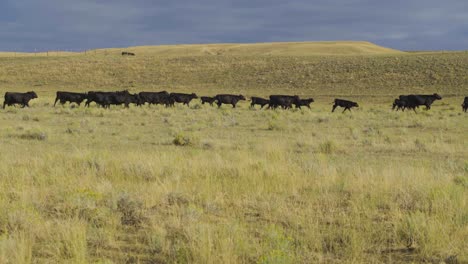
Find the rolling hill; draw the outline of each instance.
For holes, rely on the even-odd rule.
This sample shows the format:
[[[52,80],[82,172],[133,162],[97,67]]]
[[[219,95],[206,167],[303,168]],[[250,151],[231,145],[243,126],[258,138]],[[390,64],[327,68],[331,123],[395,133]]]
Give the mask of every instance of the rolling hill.
[[[440,52],[408,53],[382,47],[366,42],[304,42],[300,43],[219,44],[194,45],[148,46],[92,50],[85,53],[57,53],[25,54],[1,53],[0,58],[0,92],[11,90],[25,91],[33,89],[44,95],[59,90],[83,91],[128,89],[132,91],[151,90],[161,90],[195,92],[202,94],[231,93],[242,93],[248,96],[276,93],[286,93],[315,96],[392,96],[407,92],[428,93],[437,92],[444,95],[462,96],[468,89],[468,78],[466,72],[468,65],[468,52]],[[135,52],[137,56],[120,56],[123,50]]]
[[[279,56],[309,56],[313,55],[317,56],[332,55],[366,55],[389,54],[402,54],[403,52],[379,46],[369,42],[347,41],[339,42],[287,42],[265,43],[241,44],[205,44],[183,45],[151,46],[130,47],[127,49],[140,54],[151,54],[163,56],[175,56],[188,55],[192,56],[215,55],[226,55],[241,56],[245,55],[254,56],[266,55]],[[119,52],[123,49],[104,49],[99,51]]]

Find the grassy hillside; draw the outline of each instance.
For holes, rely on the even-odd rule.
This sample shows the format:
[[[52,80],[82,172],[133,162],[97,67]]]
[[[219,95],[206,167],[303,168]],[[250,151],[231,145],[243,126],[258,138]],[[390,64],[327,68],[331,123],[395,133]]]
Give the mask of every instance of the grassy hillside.
[[[332,96],[337,95],[358,96],[394,96],[402,93],[417,92],[437,92],[443,95],[464,95],[468,89],[468,52],[430,53],[406,53],[391,51],[366,43],[288,43],[245,45],[191,45],[148,47],[141,47],[92,51],[85,54],[62,56],[50,56],[0,57],[0,93],[9,90],[37,90],[41,96],[57,90],[67,90],[128,89],[133,91],[148,90],[194,91],[203,94],[213,94],[221,92],[243,93],[247,95],[266,95],[270,93],[287,93],[314,96]],[[311,49],[326,54],[328,49],[338,53],[344,49],[349,56],[309,56]],[[122,50],[128,50],[137,53],[136,57],[123,57],[118,54]],[[204,51],[216,49],[225,50],[217,55]],[[368,50],[379,50],[378,55]],[[357,49],[365,52],[353,52]]]
[[[367,55],[390,54],[400,54],[404,52],[379,46],[368,42],[343,41],[339,42],[286,42],[266,43],[244,44],[214,44],[182,45],[153,46],[129,47],[127,50],[146,55],[171,56],[194,56],[217,55],[222,55],[241,56],[245,55],[256,56],[268,55],[275,56],[307,56],[316,55],[320,56],[327,55]],[[101,51],[117,52],[121,51],[121,49],[106,49]]]

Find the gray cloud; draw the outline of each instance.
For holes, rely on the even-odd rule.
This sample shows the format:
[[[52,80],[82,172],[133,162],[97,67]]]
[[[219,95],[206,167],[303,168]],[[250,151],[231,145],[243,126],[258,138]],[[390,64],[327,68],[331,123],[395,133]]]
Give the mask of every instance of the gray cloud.
[[[366,40],[382,45],[405,50],[452,49],[467,49],[468,39],[468,16],[465,0],[448,0],[444,2],[433,0],[382,1],[368,0],[317,0],[313,1],[301,0],[284,1],[274,0],[234,0],[166,1],[136,0],[80,0],[8,0],[0,5],[0,50],[18,50],[22,51],[59,49],[76,50],[104,47],[190,43],[291,41],[346,40]]]

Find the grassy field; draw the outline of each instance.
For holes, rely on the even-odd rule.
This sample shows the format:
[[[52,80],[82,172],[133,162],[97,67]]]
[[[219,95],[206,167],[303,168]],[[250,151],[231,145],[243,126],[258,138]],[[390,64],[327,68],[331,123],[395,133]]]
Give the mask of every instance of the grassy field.
[[[185,54],[177,56],[170,52],[165,56],[154,47],[126,49],[137,52],[136,57],[121,57],[118,50],[103,50],[70,56],[1,56],[0,61],[0,92],[36,90],[40,98],[32,101],[30,109],[10,108],[0,111],[0,263],[364,263],[427,262],[468,263],[468,116],[461,112],[462,97],[467,95],[468,52],[360,54],[335,56],[268,54],[274,51],[240,55]],[[55,91],[117,90],[119,89],[184,91],[207,95],[226,92],[265,96],[271,93],[286,93],[317,98],[311,110],[270,111],[248,109],[248,102],[241,103],[237,109],[204,107],[196,100],[190,108],[178,106],[170,110],[159,106],[103,109],[97,108],[52,107]],[[406,92],[440,93],[445,99],[435,102],[431,111],[397,113],[390,110],[392,98]],[[362,107],[351,113],[330,113],[332,100],[335,96],[356,99]]]

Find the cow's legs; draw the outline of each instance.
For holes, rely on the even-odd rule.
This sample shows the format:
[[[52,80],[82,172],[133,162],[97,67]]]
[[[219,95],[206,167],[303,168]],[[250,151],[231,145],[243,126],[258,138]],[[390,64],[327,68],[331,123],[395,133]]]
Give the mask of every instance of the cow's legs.
[[[220,108],[222,104],[223,103],[219,102],[217,103],[218,107],[219,108]]]
[[[59,97],[56,97],[54,104],[54,108],[55,107],[57,102],[59,99]]]
[[[332,108],[332,112],[334,112],[337,106],[335,103]]]

